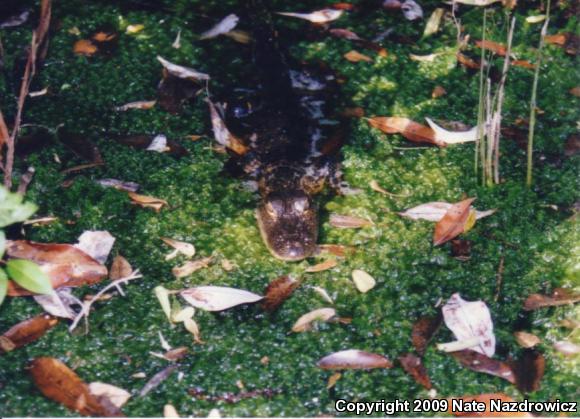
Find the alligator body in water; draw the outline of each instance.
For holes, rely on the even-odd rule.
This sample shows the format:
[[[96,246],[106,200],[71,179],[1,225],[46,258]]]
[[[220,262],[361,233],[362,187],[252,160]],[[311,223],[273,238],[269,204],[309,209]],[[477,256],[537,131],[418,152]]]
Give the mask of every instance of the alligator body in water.
[[[315,252],[318,238],[318,206],[314,198],[328,183],[335,191],[343,188],[338,167],[338,148],[337,133],[341,131],[339,122],[328,119],[327,109],[330,86],[334,84],[334,78],[329,74],[317,74],[304,68],[289,65],[289,59],[280,46],[272,22],[272,17],[265,9],[254,3],[250,8],[253,30],[253,62],[258,77],[259,87],[250,99],[242,94],[241,100],[228,102],[225,107],[226,121],[236,135],[244,141],[247,148],[242,155],[234,155],[229,165],[257,183],[260,199],[256,214],[261,234],[265,244],[275,257],[287,261],[298,261],[310,256]]]

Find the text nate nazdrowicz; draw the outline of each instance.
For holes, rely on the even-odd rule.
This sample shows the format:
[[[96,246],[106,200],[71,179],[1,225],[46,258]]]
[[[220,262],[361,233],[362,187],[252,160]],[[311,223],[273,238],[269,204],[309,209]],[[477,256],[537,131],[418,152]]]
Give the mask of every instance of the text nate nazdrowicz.
[[[369,415],[377,413],[383,413],[389,415],[397,413],[438,412],[467,413],[503,412],[548,413],[554,412],[569,413],[574,413],[578,411],[576,402],[563,402],[559,400],[546,402],[531,402],[527,400],[520,402],[507,402],[500,399],[493,399],[489,400],[489,405],[483,402],[474,401],[466,401],[459,399],[419,399],[410,401],[404,400],[387,401],[383,400],[372,402],[350,402],[340,399],[335,402],[335,408],[337,412],[345,412],[360,415],[364,414]]]

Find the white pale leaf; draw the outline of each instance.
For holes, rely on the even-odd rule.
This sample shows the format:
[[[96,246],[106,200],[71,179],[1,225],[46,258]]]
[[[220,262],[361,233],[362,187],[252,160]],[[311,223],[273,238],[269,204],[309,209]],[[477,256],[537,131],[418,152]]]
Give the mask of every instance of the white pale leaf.
[[[239,18],[234,14],[230,14],[224,18],[217,24],[213,27],[200,35],[200,39],[210,39],[229,32],[235,28],[239,22]]]
[[[121,408],[128,400],[132,396],[129,392],[123,389],[109,384],[98,382],[93,382],[89,384],[89,392],[93,395],[97,397],[104,397],[109,400],[112,404],[118,408]]]
[[[193,69],[188,67],[182,66],[172,63],[165,59],[160,56],[157,56],[157,59],[170,74],[176,77],[185,79],[198,80],[202,80],[206,81],[210,79],[210,76],[207,74],[199,72]]]
[[[414,61],[425,62],[434,62],[436,58],[440,56],[442,54],[438,53],[431,53],[433,54],[423,55],[419,55],[411,54],[409,55],[410,59]]]
[[[292,331],[297,333],[306,331],[310,329],[315,321],[325,322],[331,319],[336,316],[336,311],[332,308],[321,308],[309,312],[301,316],[292,327]]]
[[[322,299],[331,304],[334,304],[334,302],[332,298],[324,288],[317,286],[311,287],[315,290],[314,291],[320,295]]]
[[[455,3],[466,4],[464,5],[481,6],[487,6],[497,2],[498,2],[503,0],[454,0]],[[448,4],[453,4],[449,0]]]
[[[172,321],[176,323],[184,322],[186,319],[190,319],[194,317],[195,312],[194,308],[190,306],[184,308],[178,312],[172,315]]]
[[[169,293],[167,289],[162,286],[157,286],[154,288],[154,292],[161,306],[163,311],[170,322],[172,321],[171,312],[171,306],[169,298]]]
[[[54,316],[63,318],[74,319],[77,314],[72,308],[72,305],[77,305],[81,302],[76,299],[70,292],[69,288],[60,288],[51,294],[45,295],[34,295],[33,297],[38,304],[48,313]]]
[[[466,341],[477,338],[477,342],[469,348],[490,357],[494,356],[495,351],[495,336],[493,332],[493,324],[489,309],[485,303],[481,301],[464,301],[458,293],[452,295],[446,304],[442,307],[442,311],[445,324],[451,330],[458,341]]]
[[[149,145],[146,150],[149,151],[153,151],[162,153],[168,151],[167,141],[167,137],[162,134],[160,134],[155,136]]]
[[[375,287],[376,283],[375,279],[370,275],[366,272],[361,270],[353,270],[352,274],[352,278],[354,283],[357,288],[361,293],[365,293]]]
[[[414,0],[405,0],[401,5],[401,9],[406,19],[412,21],[418,19],[423,19],[423,11],[420,5]]]
[[[401,216],[415,220],[424,220],[433,222],[437,222],[441,220],[445,214],[453,204],[445,202],[430,202],[409,209],[398,214]],[[476,211],[476,219],[480,219],[493,214],[497,210],[493,209],[492,210],[482,211]]]
[[[173,405],[169,404],[167,404],[164,406],[163,413],[163,417],[168,418],[178,418],[180,417],[179,414]]]
[[[436,346],[438,350],[445,352],[453,352],[471,348],[474,346],[479,345],[480,341],[479,337],[472,338],[460,341],[453,341],[453,342],[437,344]]]
[[[431,128],[435,133],[435,140],[442,141],[448,144],[455,144],[469,142],[473,142],[477,140],[480,133],[480,130],[478,126],[476,126],[471,129],[467,131],[463,131],[457,132],[449,131],[439,126],[429,118],[425,118],[427,122]]]
[[[170,351],[172,348],[170,344],[167,341],[161,332],[160,330],[158,333],[161,347],[166,351]]]
[[[103,265],[106,261],[116,239],[107,231],[86,231],[78,238],[78,243],[73,246],[84,252]]]
[[[343,12],[342,10],[324,9],[308,13],[277,12],[279,14],[285,16],[297,18],[307,20],[313,23],[325,23],[339,19],[342,16]]]
[[[218,112],[215,106],[212,102],[208,100],[208,104],[210,109],[210,114],[214,136],[215,141],[219,144],[226,147],[230,144],[230,139],[232,135],[226,126],[224,122]]]
[[[175,240],[170,238],[166,238],[162,237],[161,240],[169,246],[173,248],[178,252],[189,258],[193,257],[196,252],[194,245],[186,242]],[[165,259],[169,260],[176,256],[172,253],[167,255]]]
[[[263,299],[263,297],[248,291],[244,290],[227,287],[213,286],[202,286],[184,290],[180,294],[188,303],[197,308],[208,311],[222,311],[238,305],[257,302]]]
[[[539,23],[545,20],[547,16],[545,15],[537,15],[533,16],[529,16],[525,19],[527,23],[536,24],[534,23]]]

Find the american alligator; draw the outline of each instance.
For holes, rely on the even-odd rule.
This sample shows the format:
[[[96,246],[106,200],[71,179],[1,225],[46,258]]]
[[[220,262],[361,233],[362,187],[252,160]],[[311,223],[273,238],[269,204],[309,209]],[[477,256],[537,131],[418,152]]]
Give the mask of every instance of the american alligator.
[[[339,148],[337,139],[341,124],[328,119],[325,110],[329,88],[334,82],[332,75],[317,75],[305,68],[291,66],[278,41],[277,32],[274,28],[271,15],[259,0],[252,0],[248,9],[253,29],[253,60],[260,86],[250,99],[247,94],[225,105],[226,122],[236,136],[244,141],[247,148],[243,153],[233,153],[229,166],[234,167],[248,179],[256,181],[260,197],[256,213],[258,224],[264,243],[276,258],[287,261],[297,261],[309,257],[315,252],[318,238],[318,206],[313,197],[322,191],[326,183],[339,192],[344,186],[340,179],[337,156]]]

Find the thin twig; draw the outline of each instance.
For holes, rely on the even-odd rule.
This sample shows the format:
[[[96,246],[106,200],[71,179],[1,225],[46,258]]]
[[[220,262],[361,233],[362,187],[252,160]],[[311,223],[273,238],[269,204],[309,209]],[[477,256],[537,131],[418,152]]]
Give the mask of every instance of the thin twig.
[[[527,164],[526,185],[530,188],[532,184],[533,154],[534,135],[536,119],[537,95],[540,68],[542,59],[542,52],[545,42],[545,37],[547,33],[550,15],[551,0],[548,0],[547,4],[546,19],[544,25],[542,26],[539,46],[537,52],[534,75],[531,100],[530,101],[530,111],[527,154]]]
[[[71,332],[76,328],[79,322],[82,318],[86,318],[88,322],[88,316],[89,316],[91,307],[93,303],[99,300],[99,297],[106,293],[107,291],[120,285],[124,285],[131,280],[137,279],[142,277],[138,270],[136,270],[126,277],[118,279],[112,282],[102,289],[89,301],[85,301],[82,305],[81,311],[77,315],[69,328]],[[88,329],[88,323],[87,324]]]
[[[503,281],[503,277],[504,267],[505,258],[502,254],[499,264],[498,269],[496,276],[496,293],[494,297],[494,301],[498,301],[501,291],[501,289]]]

